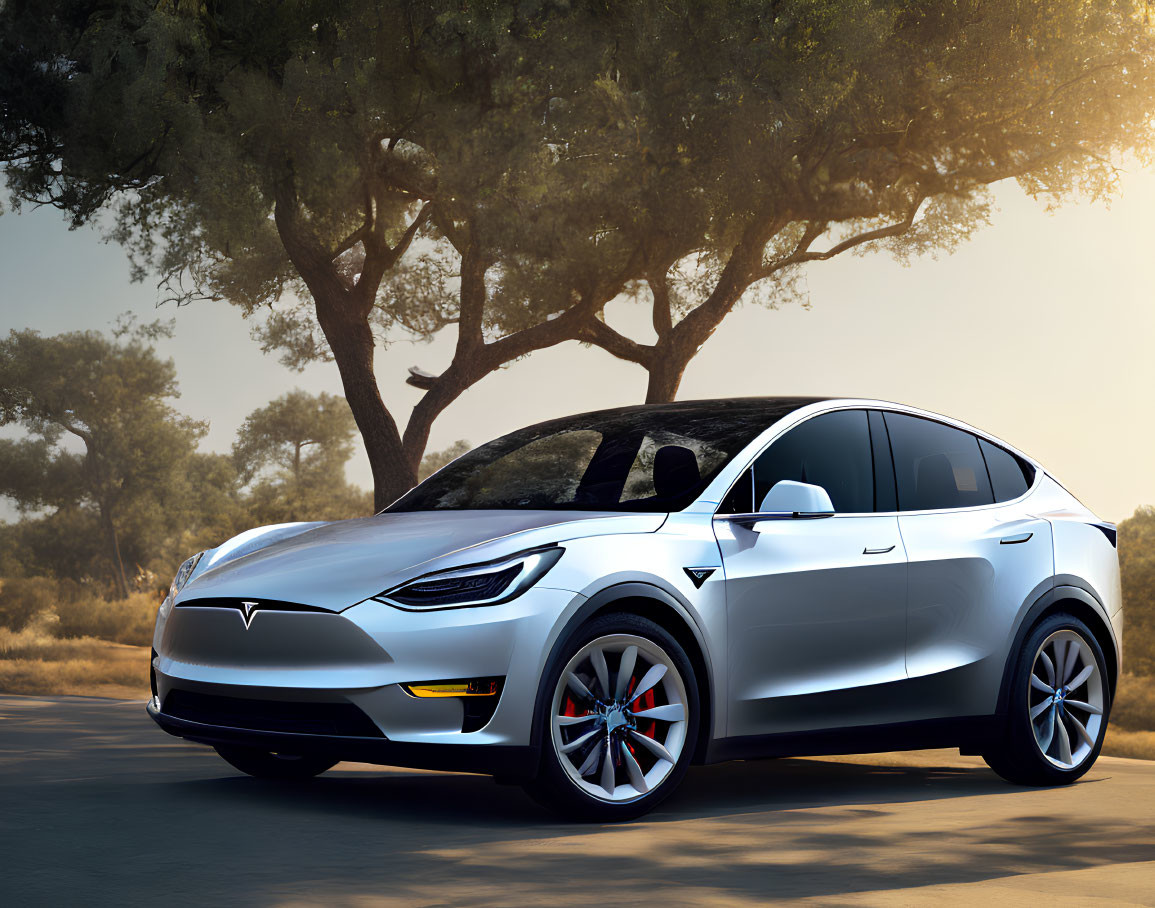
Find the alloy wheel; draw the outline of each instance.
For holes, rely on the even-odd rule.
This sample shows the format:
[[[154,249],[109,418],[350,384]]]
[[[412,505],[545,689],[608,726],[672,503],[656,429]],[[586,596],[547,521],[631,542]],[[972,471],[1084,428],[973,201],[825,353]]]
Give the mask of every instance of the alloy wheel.
[[[1101,674],[1092,649],[1077,632],[1063,629],[1055,632],[1045,639],[1036,653],[1030,677],[1027,703],[1034,737],[1039,750],[1050,763],[1062,769],[1071,770],[1081,765],[1094,752],[1102,727],[1105,701]]]
[[[551,737],[559,762],[572,782],[591,797],[607,802],[622,803],[642,798],[662,784],[673,771],[686,744],[688,701],[684,682],[671,657],[652,640],[629,634],[613,634],[590,641],[575,654],[562,672],[554,694],[551,712]]]

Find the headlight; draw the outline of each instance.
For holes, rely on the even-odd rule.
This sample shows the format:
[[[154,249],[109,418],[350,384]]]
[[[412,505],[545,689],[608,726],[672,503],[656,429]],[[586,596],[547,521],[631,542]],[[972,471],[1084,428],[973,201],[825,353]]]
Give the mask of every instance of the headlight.
[[[492,605],[509,601],[520,595],[541,579],[558,560],[564,551],[561,547],[552,546],[523,552],[500,560],[429,574],[383,592],[372,598],[405,609],[422,609]]]
[[[187,583],[192,574],[204,553],[202,552],[191,557],[182,563],[178,570],[169,590],[169,599],[175,599],[176,596]]]

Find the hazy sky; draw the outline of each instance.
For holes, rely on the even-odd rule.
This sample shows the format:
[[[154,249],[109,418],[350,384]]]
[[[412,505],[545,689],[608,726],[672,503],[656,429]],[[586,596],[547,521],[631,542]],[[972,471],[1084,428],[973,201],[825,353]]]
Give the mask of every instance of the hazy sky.
[[[1134,168],[1124,179],[1122,195],[1110,206],[1071,203],[1052,216],[1012,185],[999,187],[993,224],[954,254],[901,267],[882,252],[812,264],[804,277],[812,309],[791,306],[774,312],[751,305],[732,314],[688,368],[679,397],[799,394],[866,396],[899,401],[946,413],[995,433],[1044,462],[1068,488],[1106,519],[1122,520],[1140,504],[1155,503],[1155,420],[1152,409],[1155,369],[1151,268],[1155,221],[1155,175]],[[76,329],[107,329],[117,314],[127,310],[152,319],[157,296],[152,284],[131,284],[123,251],[87,229],[70,232],[58,212],[45,209],[0,215],[0,331],[30,327],[47,334]],[[177,364],[185,413],[212,421],[205,447],[225,451],[246,414],[292,387],[340,392],[336,366],[321,363],[298,375],[261,353],[236,309],[222,302],[159,311],[176,319],[176,337],[159,348]],[[462,437],[476,444],[523,425],[565,413],[638,402],[644,398],[645,372],[602,352],[573,343],[535,354],[484,380],[447,410],[433,428],[431,450]],[[452,336],[427,344],[397,343],[378,353],[377,366],[383,397],[401,420],[422,393],[403,384],[408,365],[439,372],[452,356]],[[610,308],[610,323],[646,340],[648,314],[631,303]],[[368,463],[360,452],[349,468],[353,481],[369,486]]]

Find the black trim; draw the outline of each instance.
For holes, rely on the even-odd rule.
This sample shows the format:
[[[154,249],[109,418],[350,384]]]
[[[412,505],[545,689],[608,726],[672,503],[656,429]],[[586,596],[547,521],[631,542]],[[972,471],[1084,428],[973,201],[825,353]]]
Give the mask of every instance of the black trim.
[[[1091,523],[1090,525],[1101,531],[1113,547],[1117,549],[1117,529],[1115,525],[1106,523]]]
[[[946,747],[980,746],[998,732],[999,724],[997,716],[947,718],[871,726],[724,738],[713,741],[707,752],[706,763],[740,759],[853,754]]]
[[[528,746],[462,744],[458,745],[397,742],[382,738],[336,737],[331,736],[259,731],[215,726],[165,715],[150,701],[146,708],[148,713],[164,731],[174,736],[211,746],[228,745],[251,747],[264,751],[301,754],[320,754],[341,760],[423,769],[496,775],[511,779],[528,778],[537,770],[538,750]]]
[[[462,732],[467,733],[475,732],[484,728],[492,718],[498,707],[504,686],[504,677],[497,677],[493,679],[496,683],[496,693],[490,696],[461,697],[463,709]]]
[[[162,709],[166,716],[209,725],[247,730],[362,738],[384,738],[383,733],[361,709],[351,702],[305,702],[232,697],[174,688],[163,698]]]
[[[157,652],[154,648],[150,650],[150,657],[149,670],[151,695],[155,698],[159,696],[156,677],[155,662],[159,656]]]
[[[874,478],[874,513],[892,513],[897,511],[897,482],[889,436],[881,411],[873,409],[868,411],[868,422],[871,444]]]
[[[264,611],[310,612],[329,614],[338,614],[334,610],[307,604],[269,599],[254,596],[250,598],[230,597],[208,597],[181,601],[176,604],[176,608],[198,607],[203,608],[226,608],[239,611],[244,615],[246,610],[243,603],[248,602],[257,603],[249,612]]]

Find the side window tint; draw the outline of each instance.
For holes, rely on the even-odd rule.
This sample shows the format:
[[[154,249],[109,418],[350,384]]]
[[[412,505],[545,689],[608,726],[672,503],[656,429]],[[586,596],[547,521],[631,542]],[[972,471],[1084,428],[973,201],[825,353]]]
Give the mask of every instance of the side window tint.
[[[897,484],[899,509],[903,511],[942,509],[974,506],[993,503],[991,486],[977,438],[969,433],[933,421],[901,414],[885,413],[885,420],[892,448]]]
[[[746,469],[737,480],[719,507],[718,514],[729,514],[752,513],[756,507],[753,501],[752,469]]]
[[[830,496],[836,512],[849,513],[872,512],[874,508],[871,443],[866,410],[829,412],[806,421],[775,442],[755,461],[753,505],[756,509],[774,484],[782,480],[805,482],[823,487]]]
[[[1012,500],[1024,494],[1033,480],[1033,468],[1011,453],[980,438],[980,445],[989,473],[995,501],[1000,502]]]

